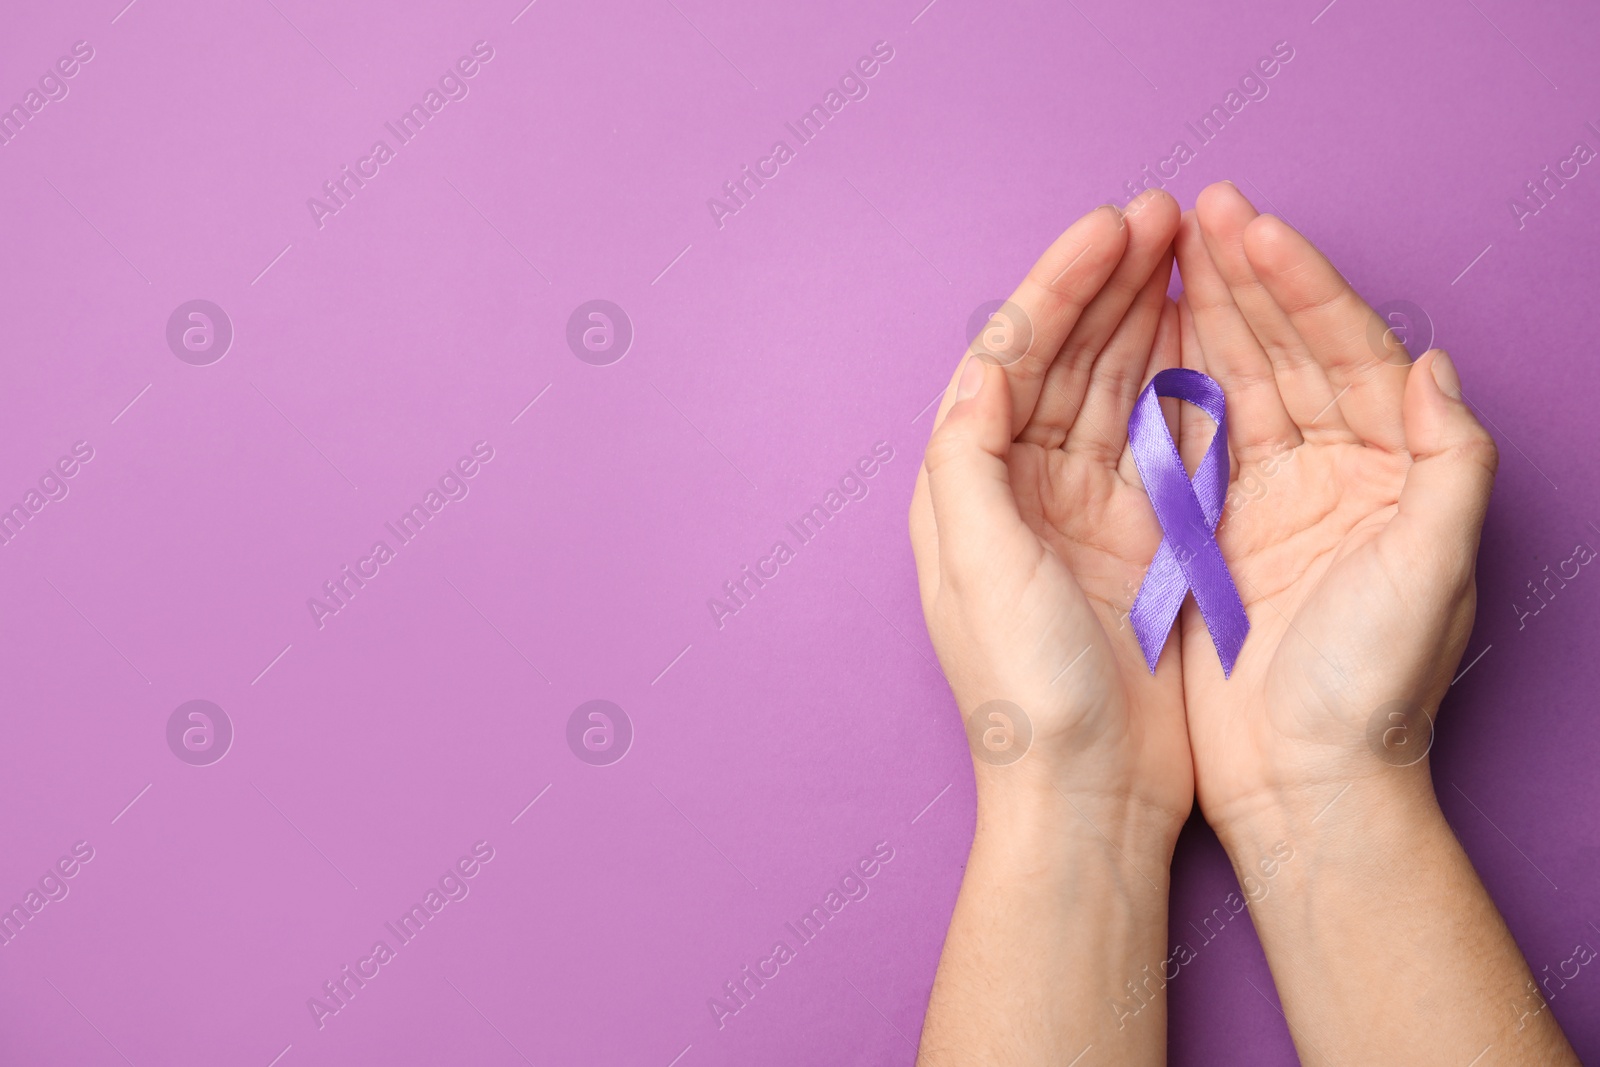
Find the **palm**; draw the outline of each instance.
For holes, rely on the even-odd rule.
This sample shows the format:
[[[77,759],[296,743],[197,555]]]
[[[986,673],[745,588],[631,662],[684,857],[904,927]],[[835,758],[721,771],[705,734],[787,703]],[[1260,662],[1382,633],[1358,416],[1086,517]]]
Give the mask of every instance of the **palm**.
[[[1185,278],[1184,364],[1208,371],[1222,383],[1227,398],[1235,483],[1217,537],[1250,619],[1250,632],[1230,678],[1225,679],[1205,623],[1191,601],[1181,618],[1187,712],[1202,805],[1208,814],[1228,812],[1288,778],[1312,788],[1383,768],[1369,750],[1369,728],[1397,704],[1422,709],[1436,705],[1470,629],[1476,525],[1445,533],[1434,497],[1462,460],[1442,445],[1441,406],[1412,383],[1405,351],[1384,332],[1375,314],[1306,241],[1275,219],[1261,218],[1230,185],[1209,189],[1178,235],[1179,262]],[[1182,449],[1188,459],[1202,451],[1214,428],[1204,416],[1186,409],[1182,416]],[[1486,435],[1468,435],[1466,453],[1488,447]]]
[[[1008,315],[1023,328],[995,343],[977,340],[972,350],[1005,370],[985,372],[999,386],[993,438],[969,474],[937,475],[956,439],[936,430],[913,503],[911,521],[924,609],[937,651],[964,715],[997,696],[1015,701],[1032,719],[1034,742],[1058,754],[1089,755],[1070,762],[1094,780],[1073,785],[1136,793],[1181,820],[1192,807],[1192,778],[1175,643],[1153,678],[1124,619],[1130,600],[1160,534],[1127,453],[1127,417],[1143,380],[1178,361],[1176,308],[1165,296],[1172,262],[1170,244],[1179,217],[1175,204],[1162,193],[1125,218],[1100,209],[1078,221],[1041,259],[994,323]],[[956,400],[953,386],[939,412],[941,426]]]
[[[1078,645],[1060,650],[1068,658],[1059,684],[1076,683],[1095,677],[1106,696],[1106,716],[1118,729],[1141,735],[1148,727],[1129,711],[1137,707],[1181,708],[1181,673],[1172,662],[1154,675],[1149,671],[1126,616],[1147,563],[1162,537],[1142,487],[1122,472],[1088,455],[1021,442],[1013,445],[1009,459],[1011,479],[1021,517],[1060,566],[1046,560],[1039,573],[1042,595],[1059,603],[1077,625],[1061,631]],[[1189,752],[1181,743],[1153,744],[1150,737],[1137,737],[1132,747],[1139,755],[1143,780],[1152,783],[1177,782],[1187,791]],[[1156,740],[1171,731],[1170,721],[1160,721]],[[1120,467],[1132,468],[1125,453]],[[1169,740],[1182,741],[1174,731]]]
[[[1198,762],[1223,769],[1205,799],[1223,806],[1235,799],[1230,788],[1260,782],[1286,742],[1342,748],[1387,696],[1373,690],[1374,676],[1354,666],[1382,653],[1390,636],[1370,625],[1372,619],[1397,619],[1396,604],[1374,604],[1374,597],[1392,598],[1398,576],[1387,573],[1380,536],[1395,511],[1409,461],[1357,445],[1305,443],[1288,454],[1259,499],[1247,501],[1229,516],[1216,533],[1250,619],[1250,637],[1226,685],[1214,655],[1204,655],[1212,640],[1197,610],[1186,608],[1183,626],[1190,731]]]

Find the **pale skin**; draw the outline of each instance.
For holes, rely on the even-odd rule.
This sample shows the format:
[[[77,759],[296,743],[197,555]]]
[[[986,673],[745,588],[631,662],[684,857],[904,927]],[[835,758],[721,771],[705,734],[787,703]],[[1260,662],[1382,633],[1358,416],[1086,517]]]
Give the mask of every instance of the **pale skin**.
[[[1440,812],[1424,753],[1436,713],[1471,633],[1476,549],[1497,458],[1492,440],[1472,415],[1449,357],[1435,349],[1413,360],[1372,310],[1305,238],[1219,182],[1186,214],[1163,191],[1080,218],[1040,258],[1000,316],[1025,326],[976,341],[951,378],[919,476],[909,520],[927,626],[974,746],[978,826],[925,1020],[918,1064],[1056,1065],[1164,1063],[1168,869],[1177,835],[1197,800],[1237,869],[1302,1063],[1577,1064],[1510,934]],[[1209,373],[1226,393],[1235,488],[1216,534],[1252,626],[1228,679],[1192,599],[1188,601],[1152,675],[1125,615],[1162,535],[1127,446],[1127,420],[1138,392],[1159,369],[1181,365]],[[1196,407],[1162,406],[1191,470],[1216,428]],[[1165,296],[1174,257],[1185,288],[1179,305]]]

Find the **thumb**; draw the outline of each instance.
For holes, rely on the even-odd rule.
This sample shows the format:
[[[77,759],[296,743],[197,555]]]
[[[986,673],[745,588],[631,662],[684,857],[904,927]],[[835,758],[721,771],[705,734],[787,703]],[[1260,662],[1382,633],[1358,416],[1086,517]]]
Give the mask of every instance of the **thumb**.
[[[1397,515],[1389,528],[1424,552],[1411,558],[1434,559],[1449,577],[1463,581],[1471,574],[1478,547],[1478,539],[1498,461],[1496,444],[1463,400],[1459,375],[1443,349],[1432,349],[1414,363],[1408,376],[1403,399],[1404,439],[1413,460],[1400,496]]]
[[[970,353],[956,379],[954,400],[930,438],[924,460],[937,530],[941,571],[953,581],[979,580],[998,550],[1027,531],[1017,509],[1006,458],[1012,442],[1010,386],[1005,371]]]

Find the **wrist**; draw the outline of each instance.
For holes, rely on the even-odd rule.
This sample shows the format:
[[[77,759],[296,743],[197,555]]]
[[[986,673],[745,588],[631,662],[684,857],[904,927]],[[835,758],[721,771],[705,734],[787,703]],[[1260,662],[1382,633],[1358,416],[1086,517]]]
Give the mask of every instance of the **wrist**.
[[[1542,1003],[1521,955],[1437,803],[1424,767],[1414,767],[1291,792],[1276,805],[1261,804],[1219,829],[1271,967],[1282,1005],[1304,1062],[1321,1060],[1321,1049],[1339,1048],[1349,1063],[1467,1062],[1491,1043],[1513,1062],[1566,1063],[1573,1062],[1549,1016],[1535,1022]]]
[[[1097,861],[1134,869],[1164,891],[1174,848],[1185,818],[1145,800],[1130,790],[1068,787],[1053,774],[1018,766],[999,768],[980,766],[977,770],[977,816],[973,851],[983,848],[987,854],[1024,859],[1031,856],[1038,863],[1066,861],[1078,866]]]
[[[1293,784],[1259,790],[1229,804],[1225,811],[1206,815],[1241,879],[1271,879],[1288,854],[1303,853],[1329,863],[1381,862],[1384,856],[1414,848],[1420,836],[1448,830],[1425,764],[1404,768],[1386,767],[1377,772],[1345,779]]]

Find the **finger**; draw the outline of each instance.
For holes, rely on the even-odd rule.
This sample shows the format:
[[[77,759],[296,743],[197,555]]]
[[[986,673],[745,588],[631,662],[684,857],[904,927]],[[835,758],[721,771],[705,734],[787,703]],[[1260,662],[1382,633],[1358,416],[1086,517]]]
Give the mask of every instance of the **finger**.
[[[1317,361],[1325,368],[1345,422],[1362,442],[1397,452],[1406,446],[1401,409],[1411,357],[1386,324],[1310,242],[1282,220],[1270,215],[1260,215],[1245,227],[1243,247],[1262,284],[1287,315]]]
[[[1180,366],[1208,374],[1208,369],[1204,353],[1200,346],[1195,328],[1192,309],[1190,305],[1187,292],[1181,292],[1176,302],[1179,318]]]
[[[1163,401],[1164,406],[1170,403],[1176,406],[1179,432],[1176,439],[1186,470],[1192,474],[1197,467],[1215,435],[1217,427],[1214,421],[1200,408],[1175,401]],[[1211,375],[1206,355],[1199,342],[1193,314],[1186,291],[1178,301],[1178,310],[1181,363],[1183,367]],[[1237,461],[1230,448],[1230,472],[1237,470]]]
[[[925,463],[918,468],[908,520],[921,598],[925,608],[932,603],[938,589],[938,537],[928,480],[928,471]],[[958,383],[969,361],[965,357],[956,366],[949,379],[935,415],[932,433],[936,431],[955,402]]]
[[[939,584],[957,586],[981,583],[987,573],[992,575],[994,557],[1016,550],[1023,538],[1036,542],[1018,513],[1005,458],[1012,443],[1010,421],[1012,406],[1008,377],[1003,370],[977,358],[967,358],[951,395],[952,405],[930,439],[924,460],[939,546]]]
[[[1130,203],[1125,213],[1126,245],[1121,259],[1105,285],[1085,309],[1048,370],[1032,417],[1017,438],[1049,448],[1059,447],[1066,440],[1082,410],[1101,353],[1155,273],[1170,275],[1170,265],[1164,266],[1180,213],[1174,198],[1159,190],[1149,190]],[[1115,462],[1115,452],[1107,462]]]
[[[908,524],[918,580],[920,599],[925,609],[933,603],[938,591],[938,540],[925,466],[919,468],[909,511]]]
[[[1158,372],[1181,365],[1179,312],[1176,303],[1169,298],[1163,297],[1163,305],[1145,374],[1125,412],[1120,417],[1125,439],[1127,422],[1132,413],[1133,404]],[[1160,398],[1159,402],[1169,431],[1174,441],[1180,440],[1180,401],[1172,398]],[[1142,485],[1131,450],[1126,444],[1118,462],[1118,470],[1123,479],[1131,485]]]
[[[1172,257],[1169,244],[1155,269],[1151,270],[1114,332],[1094,358],[1085,394],[1076,418],[1070,424],[1064,446],[1068,452],[1084,454],[1112,468],[1118,464],[1128,442],[1127,421],[1150,362],[1171,275]]]
[[[1497,464],[1497,451],[1493,439],[1461,398],[1460,379],[1449,356],[1436,348],[1424,354],[1411,369],[1403,400],[1404,443],[1413,460],[1399,498],[1398,513],[1385,529],[1381,539],[1386,549],[1401,550],[1404,570],[1413,573],[1421,567],[1435,583],[1446,588],[1459,588],[1472,579],[1480,532]]]
[[[1193,212],[1186,212],[1178,231],[1175,244],[1185,294],[1192,316],[1195,336],[1210,375],[1223,389],[1227,406],[1229,442],[1241,463],[1258,453],[1297,446],[1303,438],[1284,406],[1272,365],[1240,311],[1210,255]]]
[[[1232,183],[1221,181],[1204,189],[1197,200],[1195,212],[1207,251],[1246,322],[1270,360],[1286,411],[1303,433],[1318,432],[1330,438],[1355,439],[1334,400],[1335,392],[1322,365],[1317,361],[1287,315],[1261,283],[1244,250],[1243,235],[1246,227],[1259,213]]]
[[[1005,369],[1011,401],[1011,437],[1019,433],[1033,415],[1048,370],[1088,304],[1097,295],[1122,258],[1128,232],[1116,207],[1108,204],[1095,209],[1073,223],[1036,262],[1018,288],[971,343],[968,352]],[[940,409],[941,417],[953,400],[948,393]]]

